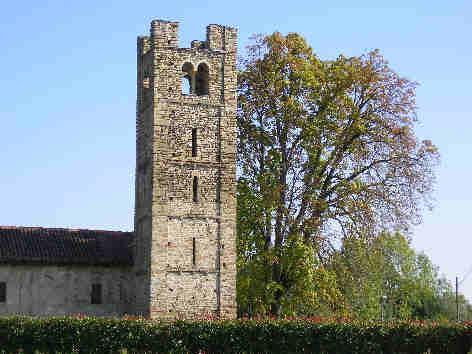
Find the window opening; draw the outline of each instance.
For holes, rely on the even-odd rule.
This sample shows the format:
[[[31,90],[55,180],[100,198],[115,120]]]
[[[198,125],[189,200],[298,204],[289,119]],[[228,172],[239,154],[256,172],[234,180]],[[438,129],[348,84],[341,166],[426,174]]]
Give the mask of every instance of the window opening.
[[[193,79],[194,71],[193,66],[192,64],[187,62],[182,67],[182,71],[183,75],[181,78],[181,86],[182,94],[184,95],[188,95],[192,94],[193,90],[192,88],[193,84]]]
[[[196,157],[197,155],[197,130],[198,129],[194,128],[192,130],[192,157]]]
[[[196,76],[195,93],[199,96],[204,95],[208,95],[209,75],[209,69],[206,63],[200,63],[198,66]]]
[[[6,301],[6,282],[0,282],[0,303],[5,303]]]
[[[193,178],[193,200],[194,202],[198,202],[198,178],[199,177],[195,176]]]
[[[96,284],[92,284],[91,300],[91,304],[102,304],[102,285],[97,283]]]
[[[181,80],[181,85],[182,91],[181,91],[183,95],[190,95],[191,92],[190,79],[188,76],[183,76]]]
[[[192,263],[195,267],[196,263],[196,241],[195,237],[193,237],[192,242]]]

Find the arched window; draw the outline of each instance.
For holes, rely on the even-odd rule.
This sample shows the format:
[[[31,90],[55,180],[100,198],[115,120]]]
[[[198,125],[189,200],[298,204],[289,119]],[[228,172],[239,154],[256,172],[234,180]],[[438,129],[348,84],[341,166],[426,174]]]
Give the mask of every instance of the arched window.
[[[208,91],[209,81],[209,69],[206,63],[200,63],[198,66],[196,76],[195,89],[195,93],[199,96],[204,95],[208,95],[209,89]]]
[[[190,95],[192,92],[194,69],[192,64],[187,62],[182,67],[181,87],[181,91],[183,95]]]

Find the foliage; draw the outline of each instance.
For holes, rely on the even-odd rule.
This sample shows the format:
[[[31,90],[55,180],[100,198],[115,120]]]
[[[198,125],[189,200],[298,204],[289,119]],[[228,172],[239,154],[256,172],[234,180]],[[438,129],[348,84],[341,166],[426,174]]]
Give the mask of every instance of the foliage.
[[[277,253],[273,248],[265,249],[265,244],[259,236],[258,231],[262,219],[259,206],[261,202],[251,192],[244,181],[240,180],[238,190],[238,242],[237,246],[238,260],[237,299],[240,315],[251,315],[266,314],[270,312],[270,305],[276,301],[276,292],[279,293],[278,301],[282,304],[282,315],[294,315],[302,313],[306,315],[327,315],[334,312],[342,314],[343,306],[341,297],[336,285],[334,272],[328,270],[317,261],[312,245],[303,243],[300,239],[294,238],[285,243],[281,252]],[[272,277],[272,267],[274,263],[279,263],[286,287],[281,287]]]
[[[445,279],[440,277],[437,269],[425,254],[421,253],[417,254],[412,248],[408,239],[399,233],[392,234],[385,232],[373,239],[351,238],[345,239],[340,250],[335,252],[330,261],[330,267],[336,274],[336,280],[341,292],[346,300],[350,315],[357,318],[366,319],[380,319],[383,306],[385,319],[441,319],[456,320],[455,296],[451,286]],[[470,305],[461,294],[460,299],[461,319],[470,314]]]
[[[386,317],[403,319],[412,318],[437,318],[440,310],[438,303],[439,296],[442,291],[436,269],[424,254],[417,255],[410,246],[408,240],[401,234],[383,233],[373,240],[355,238],[345,239],[342,248],[332,257],[331,266],[335,272],[340,287],[349,303],[353,315],[365,319],[380,318],[381,307],[384,307]]]
[[[419,220],[419,210],[424,203],[428,204],[434,180],[434,167],[439,155],[431,141],[419,141],[413,131],[416,120],[415,83],[401,77],[391,70],[384,58],[376,51],[357,57],[348,58],[341,56],[332,61],[321,61],[300,35],[275,33],[269,36],[256,38],[239,75],[238,124],[238,159],[240,175],[238,195],[239,297],[243,304],[250,303],[260,311],[280,314],[291,312],[290,299],[301,290],[299,284],[305,284],[313,312],[321,306],[318,295],[328,289],[317,285],[313,280],[319,275],[332,287],[334,280],[333,273],[325,267],[339,237],[376,236],[382,229],[406,229]],[[338,303],[338,294],[331,293],[326,296]],[[288,271],[301,268],[296,276]]]
[[[4,353],[12,353],[16,352],[33,353],[37,351],[44,353],[118,353],[124,349],[129,353],[259,353],[423,353],[466,353],[472,344],[472,326],[468,323],[459,324],[441,323],[408,322],[391,323],[322,321],[316,318],[291,320],[266,320],[173,322],[168,323],[139,320],[100,319],[94,318],[57,318],[43,319],[15,318],[0,318],[0,351]]]

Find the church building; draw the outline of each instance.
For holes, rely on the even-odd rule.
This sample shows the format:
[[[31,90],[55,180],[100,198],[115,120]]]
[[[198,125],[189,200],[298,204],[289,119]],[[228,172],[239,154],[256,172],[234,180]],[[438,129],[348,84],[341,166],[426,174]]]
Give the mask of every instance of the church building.
[[[0,316],[11,315],[54,316],[62,315],[121,316],[126,314],[155,318],[192,318],[210,315],[232,318],[236,316],[236,143],[237,29],[218,25],[208,25],[205,41],[192,40],[190,48],[178,48],[178,22],[155,20],[151,22],[150,35],[137,38],[136,162],[134,232],[105,231],[55,228],[0,226]]]

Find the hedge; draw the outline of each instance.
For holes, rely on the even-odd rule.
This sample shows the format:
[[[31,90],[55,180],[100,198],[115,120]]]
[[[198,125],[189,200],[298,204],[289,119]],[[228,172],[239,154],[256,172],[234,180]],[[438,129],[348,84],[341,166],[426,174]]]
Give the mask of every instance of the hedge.
[[[465,354],[470,350],[472,342],[472,324],[410,322],[406,323],[366,323],[329,321],[321,322],[306,320],[255,320],[174,322],[170,323],[151,321],[140,319],[58,318],[40,319],[36,318],[15,317],[11,318],[0,318],[0,353],[121,353],[125,348],[127,353],[334,353],[338,354],[349,353],[449,353]]]

